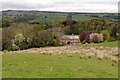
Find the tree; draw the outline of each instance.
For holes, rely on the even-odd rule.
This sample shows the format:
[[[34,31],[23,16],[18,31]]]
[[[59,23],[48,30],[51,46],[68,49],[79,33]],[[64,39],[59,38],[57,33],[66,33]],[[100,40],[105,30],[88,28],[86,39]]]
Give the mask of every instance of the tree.
[[[2,28],[10,26],[11,22],[10,22],[9,18],[3,18],[2,21]]]
[[[70,13],[67,14],[67,18],[66,20],[67,22],[66,21],[67,25],[72,26],[72,14]]]
[[[13,42],[12,41],[14,37],[14,28],[10,27],[5,27],[7,28],[3,28],[2,31],[2,50],[11,50],[11,47]]]
[[[93,32],[82,32],[80,35],[80,41],[83,42],[84,41],[89,43],[89,35]]]
[[[101,32],[103,36],[104,40],[109,40],[110,36],[110,34],[108,30],[105,30],[101,31]]]
[[[71,33],[71,31],[70,26],[65,26],[67,27],[63,28],[64,33],[70,35]]]
[[[115,40],[117,32],[117,28],[118,27],[114,26],[111,31],[110,36],[114,38]]]
[[[79,26],[75,25],[71,25],[73,26],[70,26],[71,33],[74,34],[79,34]]]
[[[38,47],[49,46],[56,46],[59,44],[56,44],[60,41],[59,40],[58,36],[53,34],[54,33],[49,30],[42,30],[38,32],[37,31],[33,38],[32,43],[33,48],[34,47]]]

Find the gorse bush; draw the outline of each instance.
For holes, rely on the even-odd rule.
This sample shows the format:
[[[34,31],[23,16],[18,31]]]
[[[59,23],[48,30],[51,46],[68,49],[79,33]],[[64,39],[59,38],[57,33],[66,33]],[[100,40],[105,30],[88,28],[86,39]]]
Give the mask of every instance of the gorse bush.
[[[15,40],[14,38],[13,43],[17,44],[15,45],[20,45],[20,43],[23,43],[24,39],[25,39],[23,35],[23,34],[20,33],[15,35]]]
[[[20,47],[13,43],[11,47],[11,50],[16,51],[16,50],[20,50]]]
[[[27,49],[28,47],[28,43],[24,36],[22,35],[24,34],[19,33],[17,35],[16,33],[14,40],[13,38],[12,50],[16,50],[21,49],[22,50],[23,49]]]

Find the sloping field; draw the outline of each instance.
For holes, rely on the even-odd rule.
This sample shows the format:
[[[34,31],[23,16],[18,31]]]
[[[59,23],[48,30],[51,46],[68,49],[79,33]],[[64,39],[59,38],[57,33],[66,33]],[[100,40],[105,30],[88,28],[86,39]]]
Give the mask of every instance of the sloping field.
[[[57,56],[59,55],[42,55],[38,53],[39,54],[32,54],[34,53],[26,54],[23,53],[19,54],[12,53],[10,54],[3,54],[3,58],[2,73],[3,78],[117,78],[118,76],[118,65],[117,63],[113,65],[111,64],[113,64],[110,59],[104,59],[100,60],[95,57],[93,57],[86,59],[82,59],[79,54],[75,54],[71,56],[63,55]]]
[[[70,45],[69,45],[57,47],[52,47],[34,48],[24,50],[16,51],[4,51],[3,55],[2,56],[2,74],[3,78],[117,78],[118,76],[118,60],[119,62],[118,55],[118,49],[116,45],[116,47],[112,47],[98,46],[98,43],[96,46],[98,47],[93,47],[93,44],[92,46],[87,44],[87,48],[86,45]],[[84,48],[82,47],[84,46]]]
[[[69,45],[68,46],[54,47],[49,47],[37,48],[33,48],[25,50],[16,51],[4,52],[7,53],[36,53],[48,55],[58,55],[67,54],[68,56],[72,56],[74,54],[78,54],[82,56],[80,57],[85,57],[86,58],[90,57],[95,56],[100,59],[107,58],[109,58],[113,60],[113,59],[118,58],[115,56],[118,56],[118,48],[116,47],[111,48],[107,47],[99,46],[101,47],[95,48],[91,47],[83,48],[79,46]]]

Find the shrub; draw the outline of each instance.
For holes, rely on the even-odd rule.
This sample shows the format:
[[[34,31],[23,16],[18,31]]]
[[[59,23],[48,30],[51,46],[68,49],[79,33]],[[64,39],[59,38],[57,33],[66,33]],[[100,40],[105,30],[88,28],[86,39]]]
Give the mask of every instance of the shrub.
[[[110,32],[109,34],[108,30],[104,30],[103,29],[102,34],[104,38],[104,40],[107,40],[108,41],[110,37]]]
[[[42,41],[37,42],[39,43],[39,45],[38,43],[39,47],[45,47],[45,43],[46,42]]]
[[[23,35],[24,34],[19,33],[17,34],[16,34],[14,39],[13,40],[13,44],[15,44],[22,50],[23,49],[27,49],[28,47],[28,43],[26,39]]]
[[[16,50],[20,50],[19,46],[15,45],[17,44],[12,44],[11,49],[11,50],[16,51]]]
[[[59,44],[59,46],[64,46],[66,44],[64,42],[60,41]]]
[[[59,44],[55,38],[52,43],[52,46],[58,46]]]
[[[89,36],[90,40],[95,43],[102,42],[103,40],[103,35],[101,34],[95,33],[91,33]]]
[[[30,44],[31,47],[36,47],[34,48],[38,47],[37,48],[45,46],[45,41],[41,38],[39,37],[41,36],[36,33],[33,37],[33,38]]]
[[[102,34],[98,34],[98,41],[100,42],[104,41],[103,38],[104,38]]]
[[[98,35],[93,35],[93,37],[92,42],[97,43],[98,43]]]
[[[15,40],[14,38],[13,43],[17,44],[15,45],[20,45],[20,42],[21,44],[24,40],[24,38],[22,34],[20,33],[15,35]]]
[[[41,47],[45,47],[46,46],[44,41],[39,39],[40,40],[36,40],[34,43],[34,47],[38,47],[37,48]]]
[[[116,41],[116,39],[112,37],[110,37],[108,41],[110,42],[115,41]]]
[[[117,34],[116,38],[118,39],[116,40],[120,40],[120,34]]]

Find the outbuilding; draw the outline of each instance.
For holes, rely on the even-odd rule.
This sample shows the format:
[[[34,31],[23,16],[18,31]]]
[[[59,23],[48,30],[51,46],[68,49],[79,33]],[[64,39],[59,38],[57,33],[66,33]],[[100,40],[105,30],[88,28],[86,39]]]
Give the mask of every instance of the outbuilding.
[[[64,35],[64,37],[63,35],[61,39],[63,43],[68,44],[78,44],[80,41],[78,36],[70,35]]]

